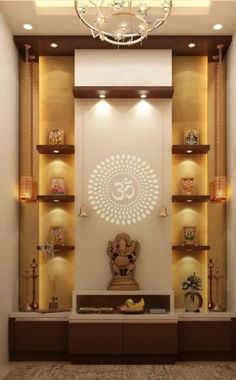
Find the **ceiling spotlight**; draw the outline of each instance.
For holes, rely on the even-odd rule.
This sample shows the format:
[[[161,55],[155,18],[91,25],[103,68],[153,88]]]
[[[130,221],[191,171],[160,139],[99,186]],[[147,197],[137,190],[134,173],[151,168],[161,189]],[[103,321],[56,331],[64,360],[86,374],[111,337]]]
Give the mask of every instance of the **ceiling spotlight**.
[[[193,48],[197,45],[194,43],[189,43],[188,46],[189,48]]]
[[[192,150],[187,150],[186,153],[191,154],[192,152]]]
[[[222,29],[223,27],[223,25],[221,24],[215,24],[214,26],[213,24],[213,29],[217,31]]]
[[[33,28],[34,27],[30,24],[27,23],[23,25],[23,28],[26,30],[32,30]]]
[[[53,48],[57,48],[58,46],[58,44],[53,42],[52,44],[51,42],[50,46]]]
[[[58,150],[53,150],[53,153],[57,154],[61,151]]]
[[[146,99],[147,97],[147,95],[145,94],[141,94],[140,97],[142,99]]]
[[[54,199],[53,202],[55,203],[59,203],[61,201],[58,199]]]
[[[104,94],[99,94],[99,98],[101,99],[105,99],[106,97],[106,95]]]
[[[187,199],[186,202],[188,203],[192,203],[192,199]]]

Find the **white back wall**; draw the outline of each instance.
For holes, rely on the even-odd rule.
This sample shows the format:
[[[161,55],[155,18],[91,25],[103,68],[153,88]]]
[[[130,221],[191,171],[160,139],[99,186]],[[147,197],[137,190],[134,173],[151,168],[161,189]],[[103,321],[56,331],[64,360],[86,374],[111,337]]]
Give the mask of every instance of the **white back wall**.
[[[0,370],[8,360],[8,313],[17,309],[18,305],[18,204],[17,195],[18,173],[18,55],[13,40],[13,38],[1,14],[0,15],[0,84],[0,114],[1,118],[0,137],[2,144],[0,152],[0,163],[1,193],[0,212],[1,219],[0,228],[0,239],[1,243],[0,258],[0,348]]]
[[[140,242],[141,247],[140,254],[137,260],[135,277],[139,284],[141,289],[170,290],[172,286],[171,275],[171,227],[170,218],[159,218],[158,214],[163,200],[171,210],[171,112],[172,104],[171,100],[157,99],[141,100],[137,99],[120,99],[106,100],[88,99],[84,100],[76,100],[75,112],[76,146],[76,194],[79,208],[83,201],[89,208],[90,218],[77,218],[76,269],[76,290],[101,290],[106,288],[111,276],[109,258],[106,252],[108,241],[114,239],[116,235],[123,232],[129,234],[131,238]],[[75,71],[77,79],[86,60],[81,59],[81,52],[76,55]],[[153,63],[150,56],[150,68],[147,61],[142,70],[152,75],[163,76],[160,70],[151,73]],[[105,78],[106,65],[104,65],[104,84],[109,85],[111,80]],[[132,57],[132,51],[126,51],[127,55],[124,64]],[[171,55],[167,65],[171,73]],[[140,63],[143,53],[138,58],[135,51],[136,58]],[[107,57],[103,56],[105,63]],[[76,81],[75,85],[81,84]],[[83,80],[84,85],[88,84]]]

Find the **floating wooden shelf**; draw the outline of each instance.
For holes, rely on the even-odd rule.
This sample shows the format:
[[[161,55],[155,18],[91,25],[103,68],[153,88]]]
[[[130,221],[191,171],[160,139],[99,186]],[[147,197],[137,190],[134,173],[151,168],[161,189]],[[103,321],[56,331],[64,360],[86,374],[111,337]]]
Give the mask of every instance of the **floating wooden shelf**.
[[[109,87],[99,86],[79,86],[81,87],[76,86],[73,90],[74,96],[76,98],[99,98],[99,95],[105,95],[106,98],[140,98],[140,95],[143,94],[147,95],[147,98],[173,98],[174,86],[140,86],[142,87],[134,86],[113,86]]]
[[[183,202],[187,203],[200,202],[208,202],[210,198],[210,196],[208,195],[190,195],[192,196],[184,195],[173,195],[172,198],[172,202]]]
[[[172,145],[172,153],[175,154],[189,154],[187,155],[196,154],[204,154],[208,153],[209,149],[210,149],[210,145]]]
[[[176,246],[172,246],[172,250],[175,251],[187,251],[185,252],[200,251],[209,250],[210,248],[210,246],[208,245],[174,245]]]
[[[41,202],[50,202],[54,203],[67,202],[74,202],[75,198],[74,195],[57,195],[59,196],[53,195],[37,195],[37,200]]]
[[[75,246],[73,245],[54,245],[54,252],[62,252],[71,251],[75,249]],[[37,248],[39,250],[43,250],[42,247],[44,246],[38,245]]]
[[[74,145],[37,145],[37,149],[40,154],[74,154],[75,148],[74,150]]]

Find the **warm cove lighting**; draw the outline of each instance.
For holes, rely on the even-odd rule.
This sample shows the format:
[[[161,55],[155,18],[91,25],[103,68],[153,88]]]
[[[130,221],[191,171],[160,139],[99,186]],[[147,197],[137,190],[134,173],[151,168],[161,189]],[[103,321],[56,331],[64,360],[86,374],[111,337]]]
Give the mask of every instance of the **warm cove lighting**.
[[[23,28],[26,30],[32,30],[33,28],[34,27],[30,24],[28,23],[24,23],[26,24],[23,24]]]

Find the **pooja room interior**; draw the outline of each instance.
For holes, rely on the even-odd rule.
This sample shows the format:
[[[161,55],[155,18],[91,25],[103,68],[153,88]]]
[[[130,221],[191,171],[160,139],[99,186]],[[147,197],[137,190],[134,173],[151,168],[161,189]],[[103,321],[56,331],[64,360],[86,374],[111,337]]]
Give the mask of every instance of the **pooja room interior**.
[[[80,22],[72,1],[30,1],[1,1],[0,5],[1,151],[1,209],[0,321],[0,368],[10,360],[68,360],[74,362],[145,362],[163,360],[167,362],[184,359],[221,360],[236,360],[236,235],[235,154],[236,150],[235,115],[236,79],[236,1],[175,1],[167,22],[138,44],[117,47],[90,35],[90,30]],[[142,308],[136,311],[128,303],[122,308],[129,298]],[[122,267],[122,243],[127,257]],[[32,184],[33,195],[26,195]],[[32,24],[32,28],[24,29],[24,24]],[[217,31],[212,27],[223,24]]]

